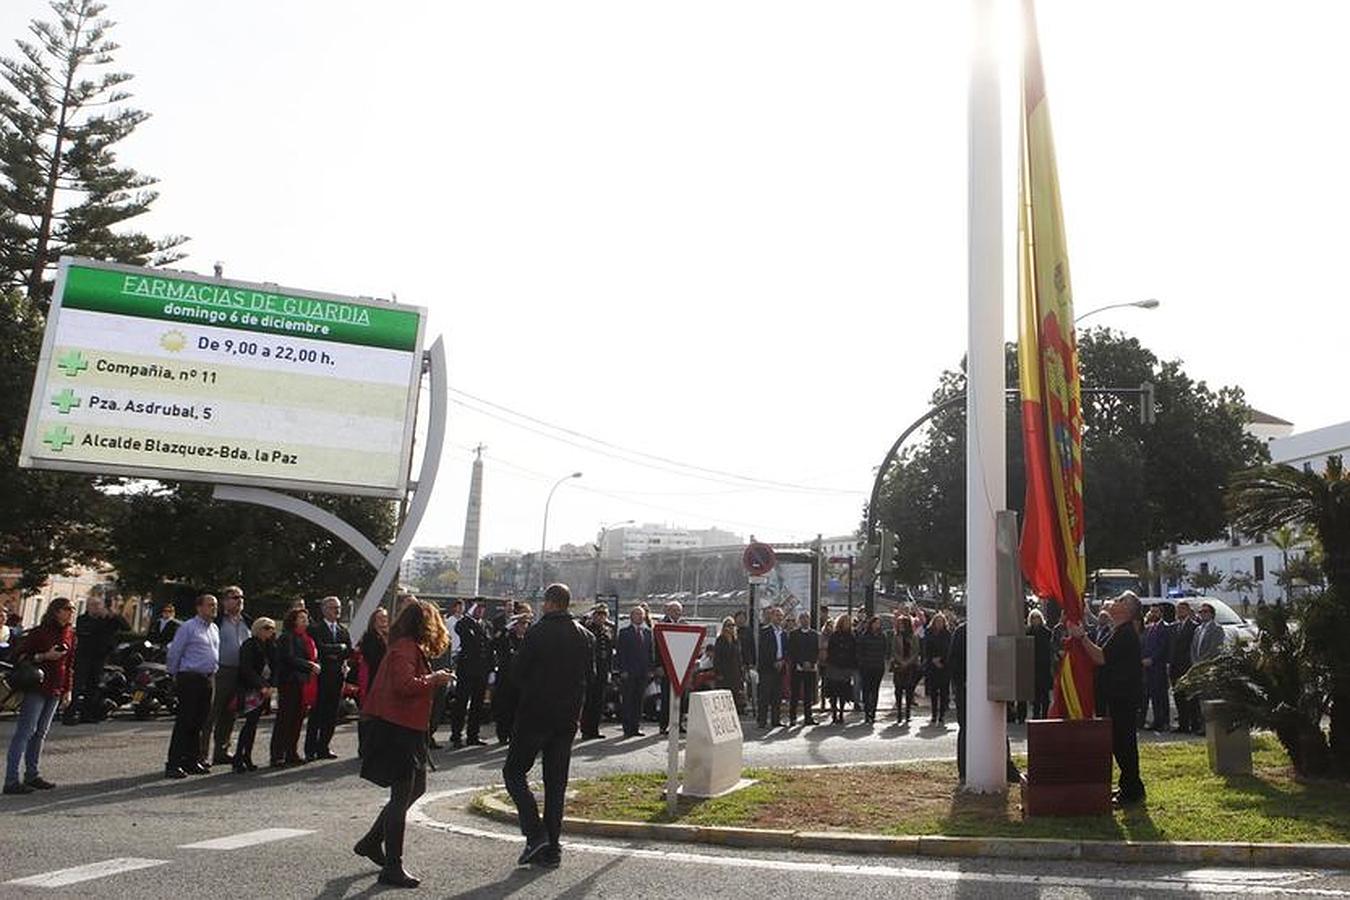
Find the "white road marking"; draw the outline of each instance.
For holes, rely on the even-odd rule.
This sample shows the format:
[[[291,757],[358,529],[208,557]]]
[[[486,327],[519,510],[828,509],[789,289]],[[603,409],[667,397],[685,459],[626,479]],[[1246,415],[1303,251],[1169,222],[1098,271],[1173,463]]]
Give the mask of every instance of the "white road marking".
[[[283,828],[270,828],[182,845],[177,849],[220,850],[232,850],[311,834],[315,832],[310,830]]]
[[[976,872],[939,868],[918,868],[871,864],[844,864],[751,858],[563,841],[569,851],[594,854],[743,869],[763,869],[781,873],[785,871],[843,876],[880,877],[950,883],[1018,884],[1039,887],[1076,888],[1086,890],[1121,890],[1193,893],[1220,893],[1232,895],[1278,895],[1328,897],[1350,897],[1350,891],[1235,882],[1231,872],[1223,879],[1197,880],[1174,878],[1143,879],[1019,874],[1008,872]],[[465,788],[426,794],[413,804],[406,815],[410,823],[442,832],[515,844],[524,840],[518,835],[437,821],[422,811],[427,804],[485,788]],[[1212,874],[1213,870],[1192,870],[1202,875]],[[1304,872],[1297,872],[1298,877],[1316,877]]]
[[[167,864],[169,860],[138,858],[115,858],[85,865],[7,881],[6,884],[30,887],[57,888],[118,874]]]

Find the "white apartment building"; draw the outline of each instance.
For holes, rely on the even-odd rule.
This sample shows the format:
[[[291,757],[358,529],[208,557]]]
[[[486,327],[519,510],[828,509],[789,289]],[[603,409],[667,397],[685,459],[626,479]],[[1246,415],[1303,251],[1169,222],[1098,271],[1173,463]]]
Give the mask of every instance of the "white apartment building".
[[[821,549],[823,554],[826,558],[833,557],[857,557],[861,556],[863,541],[855,534],[822,537]]]
[[[425,573],[448,564],[458,567],[462,553],[462,547],[448,545],[446,546],[428,546],[414,547],[409,554],[402,562],[400,568],[400,580],[404,583],[409,583],[421,578]]]
[[[1256,593],[1247,597],[1252,606],[1261,601],[1272,602],[1282,594],[1275,573],[1284,567],[1283,551],[1266,540],[1256,541],[1235,535],[1226,540],[1178,546],[1176,551],[1191,572],[1222,572],[1226,577],[1236,572],[1251,574],[1256,582]],[[1272,417],[1255,414],[1250,433],[1266,438],[1272,461],[1318,472],[1324,470],[1327,457],[1339,454],[1350,463],[1350,421],[1301,433],[1291,434],[1292,426]],[[1236,609],[1241,609],[1242,596],[1221,587],[1209,591]],[[1295,547],[1288,552],[1291,558],[1303,555],[1307,547]]]
[[[650,523],[641,525],[622,526],[610,529],[598,536],[602,559],[632,559],[654,551],[692,549],[740,545],[744,542],[739,535],[716,528],[702,529],[691,529]]]

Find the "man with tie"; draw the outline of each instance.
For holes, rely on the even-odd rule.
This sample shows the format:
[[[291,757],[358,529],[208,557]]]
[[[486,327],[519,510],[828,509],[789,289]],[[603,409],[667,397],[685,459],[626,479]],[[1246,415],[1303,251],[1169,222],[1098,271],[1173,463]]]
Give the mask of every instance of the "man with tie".
[[[643,736],[640,727],[642,706],[654,661],[652,631],[645,623],[645,614],[641,607],[634,607],[630,614],[630,624],[619,631],[616,640],[615,664],[621,676],[621,702],[624,737]]]
[[[782,609],[776,606],[769,609],[769,623],[761,628],[758,651],[759,694],[757,708],[757,723],[760,729],[771,727],[782,728],[781,712],[782,700],[782,680],[787,657],[786,636],[782,626],[784,615]]]
[[[330,744],[336,725],[342,697],[342,687],[346,672],[346,665],[352,646],[349,631],[340,623],[341,601],[335,596],[329,596],[320,601],[321,620],[310,625],[307,632],[316,645],[320,667],[315,704],[310,714],[305,739],[305,761],[320,759],[336,759],[338,755],[331,751]]]
[[[479,736],[488,675],[492,667],[493,654],[489,635],[482,621],[485,613],[485,603],[480,598],[474,602],[467,616],[462,616],[455,626],[454,633],[459,637],[459,649],[455,667],[457,679],[454,698],[450,707],[451,746],[457,749],[466,744],[470,746],[486,746]],[[461,734],[465,735],[466,740],[461,741]]]

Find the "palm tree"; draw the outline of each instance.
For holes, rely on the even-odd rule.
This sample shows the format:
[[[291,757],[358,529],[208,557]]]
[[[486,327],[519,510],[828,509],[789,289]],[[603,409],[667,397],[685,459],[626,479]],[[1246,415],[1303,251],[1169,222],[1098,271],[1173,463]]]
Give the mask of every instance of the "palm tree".
[[[1350,602],[1350,473],[1345,470],[1340,455],[1328,457],[1325,472],[1319,473],[1301,470],[1288,465],[1267,465],[1234,475],[1228,497],[1232,524],[1245,533],[1276,532],[1283,528],[1302,527],[1312,531],[1320,541],[1323,549],[1322,567],[1329,585],[1344,602]]]
[[[1235,475],[1227,495],[1232,524],[1245,533],[1275,532],[1279,529],[1301,527],[1321,543],[1321,567],[1329,588],[1323,595],[1310,599],[1301,615],[1307,661],[1315,660],[1326,681],[1330,718],[1330,749],[1344,775],[1350,775],[1350,667],[1343,648],[1346,633],[1350,630],[1350,477],[1339,455],[1328,456],[1325,471],[1318,473],[1283,465],[1263,466]]]

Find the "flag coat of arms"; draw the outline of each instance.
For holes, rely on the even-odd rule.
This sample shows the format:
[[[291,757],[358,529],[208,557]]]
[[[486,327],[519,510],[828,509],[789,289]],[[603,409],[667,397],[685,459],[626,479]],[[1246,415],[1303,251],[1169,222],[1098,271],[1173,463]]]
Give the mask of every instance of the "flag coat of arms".
[[[1023,0],[1025,52],[1022,79],[1021,160],[1019,186],[1019,365],[1026,480],[1025,511],[1020,553],[1023,574],[1037,596],[1054,598],[1061,606],[1067,623],[1082,623],[1084,616],[1085,573],[1081,395],[1070,275],[1053,140],[1032,0]],[[1080,640],[1070,640],[1056,676],[1052,717],[1083,718],[1092,717],[1094,667]]]

